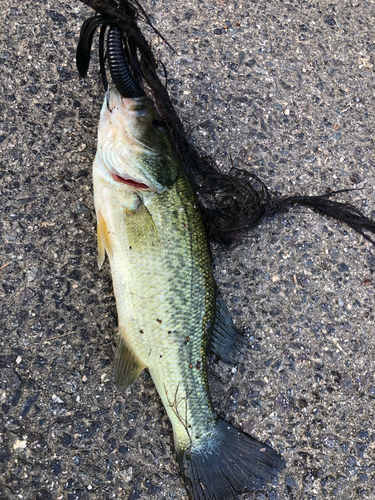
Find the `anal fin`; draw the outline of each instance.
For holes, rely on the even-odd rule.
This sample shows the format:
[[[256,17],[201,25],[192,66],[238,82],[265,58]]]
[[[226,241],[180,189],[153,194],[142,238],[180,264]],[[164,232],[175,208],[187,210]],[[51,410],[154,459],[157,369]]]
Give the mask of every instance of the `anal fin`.
[[[134,382],[146,366],[141,362],[132,349],[129,348],[120,335],[118,342],[115,357],[115,381],[116,387],[119,392],[124,393],[129,386]]]
[[[218,294],[216,301],[216,314],[212,329],[212,332],[210,342],[210,349],[212,353],[216,355],[224,362],[236,363],[237,361],[238,355],[244,343],[244,338],[238,328],[234,325],[229,311],[223,299]]]

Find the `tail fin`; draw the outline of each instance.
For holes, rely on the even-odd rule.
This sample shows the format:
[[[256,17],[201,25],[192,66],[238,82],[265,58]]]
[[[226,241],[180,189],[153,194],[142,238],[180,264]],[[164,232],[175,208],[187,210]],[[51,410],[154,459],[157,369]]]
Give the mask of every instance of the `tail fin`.
[[[198,448],[187,449],[180,458],[180,466],[187,490],[192,500],[227,500],[235,498],[239,494],[256,490],[266,482],[279,473],[284,466],[284,461],[276,451],[240,431],[224,421],[219,420],[214,434],[202,440]]]

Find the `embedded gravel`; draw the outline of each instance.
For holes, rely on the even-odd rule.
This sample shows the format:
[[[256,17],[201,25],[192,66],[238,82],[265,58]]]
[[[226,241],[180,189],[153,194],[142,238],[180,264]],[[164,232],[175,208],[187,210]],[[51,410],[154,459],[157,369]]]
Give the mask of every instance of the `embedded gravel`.
[[[91,166],[96,146],[96,128],[104,92],[94,63],[85,83],[79,80],[75,65],[75,51],[81,24],[93,12],[76,1],[2,1],[1,72],[0,188],[1,192],[0,301],[0,499],[14,500],[187,499],[173,451],[171,427],[148,373],[143,373],[124,398],[116,392],[112,378],[117,319],[108,263],[100,273],[96,265],[96,225],[93,208]],[[243,500],[320,499],[375,499],[375,365],[374,326],[375,247],[347,227],[301,208],[262,224],[232,250],[214,249],[216,279],[236,322],[248,335],[248,345],[235,369],[221,363],[210,363],[210,379],[216,411],[235,425],[276,448],[286,460],[286,469],[266,489],[238,497]],[[145,26],[157,57],[165,62],[169,89],[192,142],[205,154],[212,155],[224,171],[233,164],[256,172],[272,190],[285,194],[301,193],[312,194],[349,187],[361,189],[340,196],[375,218],[374,180],[375,50],[375,9],[372,1],[309,1],[147,0],[142,3],[156,25],[178,53],[174,54]]]

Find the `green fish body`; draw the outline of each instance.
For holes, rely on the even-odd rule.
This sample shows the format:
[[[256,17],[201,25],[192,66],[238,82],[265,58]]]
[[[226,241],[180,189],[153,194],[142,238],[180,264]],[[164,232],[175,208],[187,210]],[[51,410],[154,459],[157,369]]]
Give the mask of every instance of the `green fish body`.
[[[109,258],[118,313],[119,335],[115,366],[115,378],[118,389],[123,393],[144,369],[148,369],[173,426],[175,447],[180,466],[190,497],[197,500],[221,500],[233,498],[237,494],[254,489],[277,473],[283,465],[277,453],[219,419],[213,411],[207,383],[206,354],[210,348],[225,361],[231,360],[231,352],[241,344],[239,333],[232,323],[228,311],[217,293],[213,275],[210,250],[197,202],[189,181],[172,148],[167,131],[157,115],[152,101],[145,97],[132,99],[122,98],[115,89],[103,104],[98,133],[98,147],[93,169],[95,206],[98,224],[99,267],[104,262],[105,251]]]

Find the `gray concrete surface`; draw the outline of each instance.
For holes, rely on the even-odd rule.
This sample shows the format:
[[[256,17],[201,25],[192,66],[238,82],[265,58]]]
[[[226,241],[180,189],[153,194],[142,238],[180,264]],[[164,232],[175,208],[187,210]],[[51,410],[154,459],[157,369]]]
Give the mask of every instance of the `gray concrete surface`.
[[[1,157],[0,162],[1,220],[0,277],[1,281],[0,424],[0,498],[9,500],[86,499],[186,499],[174,456],[171,428],[149,376],[144,372],[125,399],[114,390],[112,371],[116,313],[108,265],[99,273],[96,266],[96,241],[90,169],[96,147],[96,130],[103,92],[95,66],[85,84],[79,81],[75,66],[75,49],[81,23],[91,12],[77,1],[17,2],[1,2]],[[232,423],[280,450],[286,461],[286,469],[272,485],[242,499],[375,499],[375,404],[373,303],[375,260],[374,247],[346,227],[300,208],[263,224],[231,252],[215,248],[217,281],[238,325],[247,329],[250,344],[236,370],[220,363],[209,368],[212,393],[217,411]],[[178,52],[175,56],[147,29],[155,51],[167,66],[170,91],[193,142],[206,154],[213,154],[222,168],[247,163],[272,189],[284,193],[322,193],[328,188],[360,187],[364,189],[341,196],[374,217],[375,10],[373,1],[306,1],[149,0],[143,4],[156,25]]]

